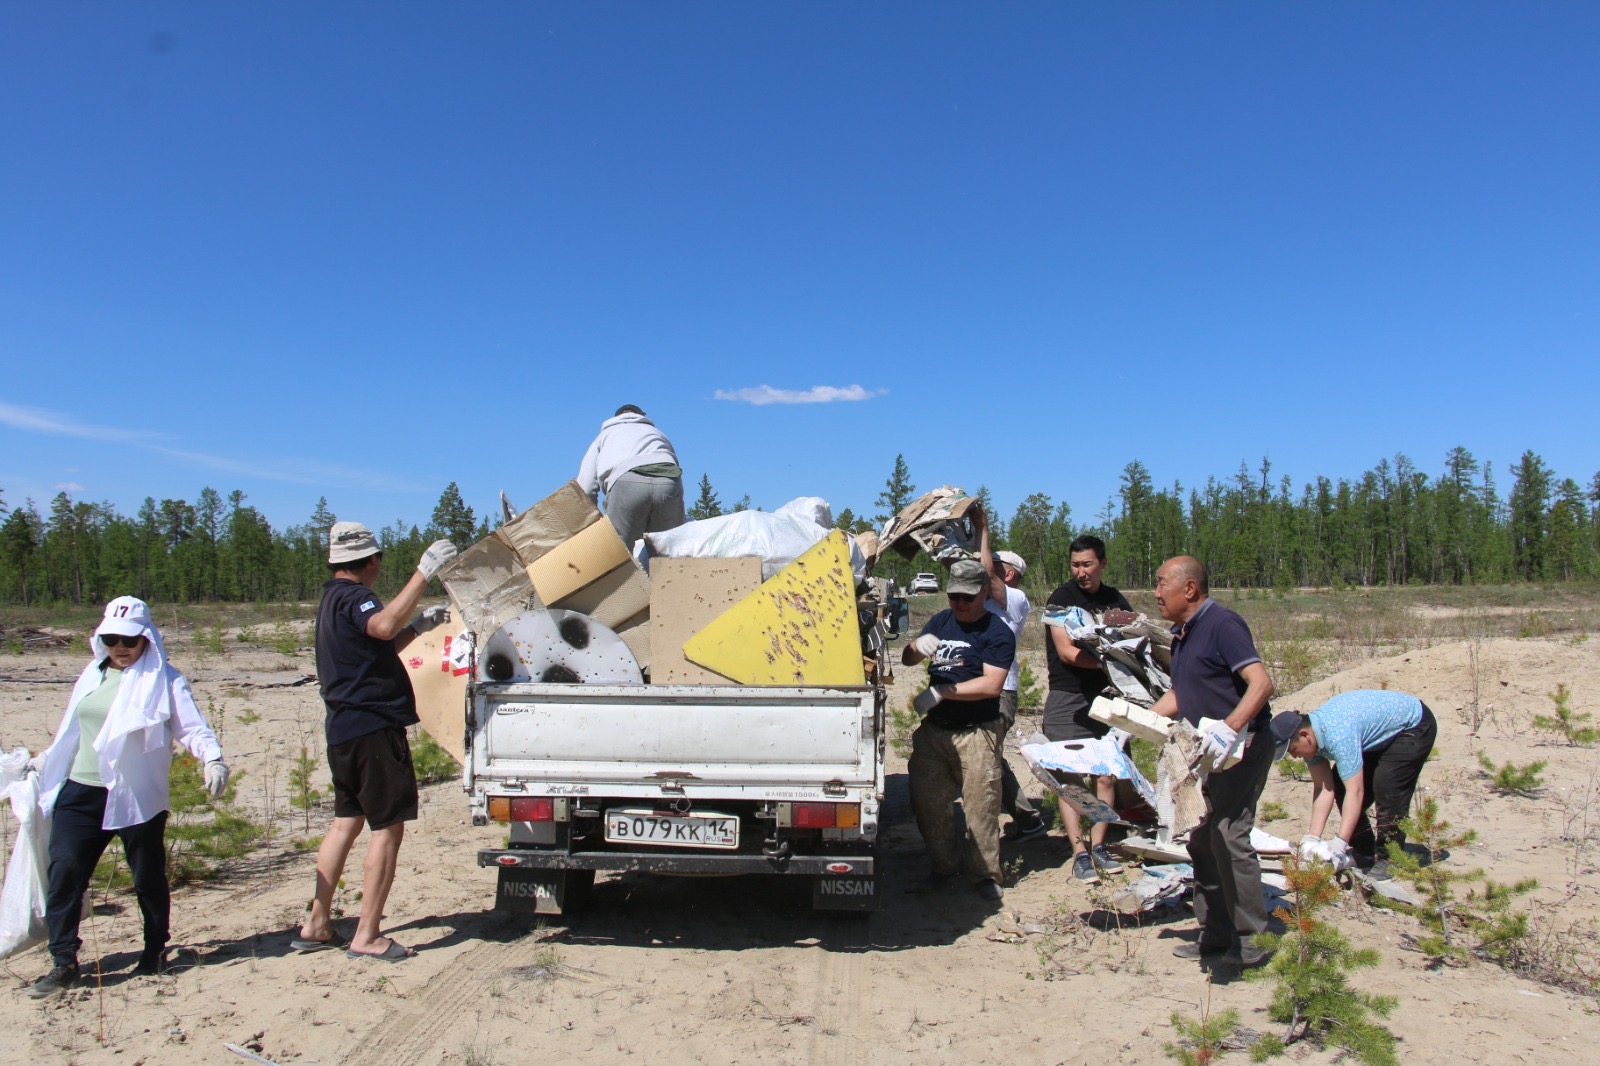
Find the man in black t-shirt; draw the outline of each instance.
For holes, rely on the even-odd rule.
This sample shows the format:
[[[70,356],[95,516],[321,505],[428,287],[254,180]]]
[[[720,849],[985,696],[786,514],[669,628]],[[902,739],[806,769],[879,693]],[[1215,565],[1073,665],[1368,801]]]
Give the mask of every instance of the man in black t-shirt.
[[[334,791],[334,820],[318,851],[315,895],[309,916],[291,945],[300,952],[340,946],[331,925],[332,898],[350,850],[365,823],[371,830],[364,872],[361,915],[346,954],[397,961],[412,952],[380,932],[384,906],[392,885],[406,821],[416,818],[418,796],[405,728],[418,721],[411,684],[398,655],[416,636],[449,619],[448,608],[431,607],[404,621],[419,602],[428,582],[457,552],[449,540],[438,540],[426,550],[416,572],[388,607],[372,591],[383,557],[371,530],[357,522],[337,522],[330,531],[329,580],[318,608],[315,641],[319,684],[326,708],[326,734]]]
[[[1043,731],[1050,741],[1104,737],[1110,727],[1089,717],[1090,705],[1110,681],[1098,656],[1074,644],[1065,629],[1049,625],[1045,642],[1049,689],[1043,716]],[[1104,542],[1097,536],[1086,534],[1075,539],[1069,547],[1072,581],[1059,586],[1047,601],[1049,606],[1078,607],[1098,618],[1113,607],[1131,611],[1129,603],[1118,590],[1102,582],[1106,559]],[[1094,823],[1090,832],[1090,846],[1085,846],[1078,812],[1062,799],[1059,810],[1073,853],[1073,877],[1090,884],[1099,882],[1099,872],[1118,873],[1124,869],[1104,845],[1107,823]],[[1109,805],[1115,801],[1115,777],[1097,776],[1093,785],[1096,796]]]

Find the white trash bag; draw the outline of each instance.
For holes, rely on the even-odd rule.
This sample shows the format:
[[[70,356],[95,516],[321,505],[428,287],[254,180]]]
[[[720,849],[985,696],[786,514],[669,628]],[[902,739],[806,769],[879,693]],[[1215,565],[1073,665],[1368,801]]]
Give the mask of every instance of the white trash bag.
[[[46,873],[48,868],[49,819],[40,813],[38,775],[26,772],[30,753],[23,747],[0,756],[0,798],[9,800],[19,828],[0,894],[0,958],[4,958],[45,938]]]

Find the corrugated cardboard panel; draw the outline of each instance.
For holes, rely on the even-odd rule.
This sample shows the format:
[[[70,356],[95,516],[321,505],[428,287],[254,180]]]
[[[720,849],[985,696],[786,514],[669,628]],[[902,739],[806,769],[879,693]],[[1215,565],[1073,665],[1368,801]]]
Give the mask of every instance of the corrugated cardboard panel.
[[[496,530],[493,536],[500,538],[516,552],[524,564],[530,564],[602,518],[599,511],[576,481],[570,481],[554,493],[535,504]]]
[[[744,684],[861,686],[865,683],[848,544],[845,533],[835,530],[684,643],[683,652],[689,660]]]
[[[650,672],[652,656],[651,631],[648,612],[644,612],[619,625],[611,627],[631,650],[641,671],[646,674]]]
[[[464,761],[465,695],[468,679],[468,668],[464,661],[452,665],[451,656],[457,638],[453,627],[442,626],[414,639],[400,655],[411,683],[422,728],[459,762]]]
[[[553,606],[567,606],[560,602],[577,590],[581,589],[624,564],[630,564],[642,581],[645,575],[631,560],[628,552],[609,521],[602,518],[586,527],[536,559],[528,561],[527,574],[543,601]],[[629,617],[640,608],[636,607],[620,617]]]
[[[761,559],[755,555],[731,558],[656,558],[651,560],[650,583],[651,645],[654,661],[651,677],[655,684],[732,684],[731,679],[689,661],[683,654],[683,643],[733,605],[757,589],[761,583]]]
[[[585,614],[602,624],[613,627],[649,610],[651,602],[651,582],[643,570],[630,558],[621,565],[568,595],[553,606]]]
[[[528,577],[526,567],[508,545],[492,536],[479,541],[460,555],[440,572],[439,576],[454,606],[456,616],[464,626],[485,638],[510,619],[525,611],[543,606]]]

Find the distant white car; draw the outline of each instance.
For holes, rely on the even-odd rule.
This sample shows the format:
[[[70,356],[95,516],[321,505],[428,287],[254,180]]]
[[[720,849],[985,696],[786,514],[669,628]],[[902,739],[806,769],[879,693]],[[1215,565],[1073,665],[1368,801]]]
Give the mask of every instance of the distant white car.
[[[910,582],[909,591],[911,595],[939,592],[939,583],[936,573],[917,573]]]

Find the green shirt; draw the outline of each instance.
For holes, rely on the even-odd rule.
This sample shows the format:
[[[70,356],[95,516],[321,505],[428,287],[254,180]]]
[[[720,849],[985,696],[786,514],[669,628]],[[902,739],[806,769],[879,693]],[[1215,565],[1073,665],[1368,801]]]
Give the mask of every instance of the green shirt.
[[[79,703],[77,714],[80,733],[78,752],[68,779],[87,786],[104,787],[99,771],[98,754],[93,747],[105,723],[109,711],[119,688],[123,671],[107,665],[102,683]]]

